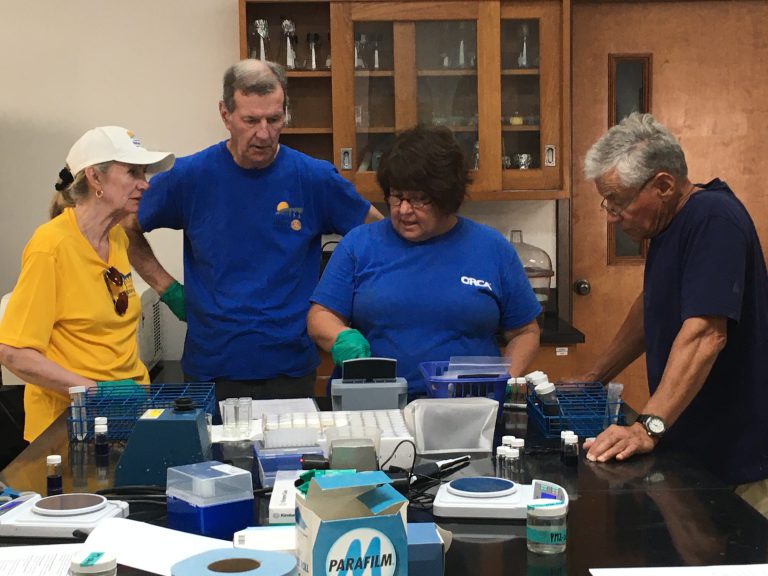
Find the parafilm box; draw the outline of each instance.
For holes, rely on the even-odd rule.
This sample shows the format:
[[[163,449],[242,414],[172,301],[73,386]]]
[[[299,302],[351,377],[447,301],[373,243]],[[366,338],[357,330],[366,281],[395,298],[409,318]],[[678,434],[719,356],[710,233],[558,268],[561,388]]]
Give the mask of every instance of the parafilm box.
[[[296,552],[299,560],[298,571],[299,576],[332,576],[353,574],[357,576],[407,576],[408,569],[406,523],[407,499],[393,488],[387,475],[380,471],[313,477],[306,495],[296,494]]]

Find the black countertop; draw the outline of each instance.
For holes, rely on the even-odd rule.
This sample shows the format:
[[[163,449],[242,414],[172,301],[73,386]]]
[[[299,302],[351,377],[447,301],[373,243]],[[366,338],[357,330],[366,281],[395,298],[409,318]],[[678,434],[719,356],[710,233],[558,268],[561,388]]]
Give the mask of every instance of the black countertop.
[[[550,557],[533,554],[526,550],[525,522],[521,520],[507,521],[435,519],[438,524],[453,533],[453,543],[446,557],[446,576],[481,574],[485,576],[543,575],[554,576],[588,576],[590,568],[603,567],[675,566],[768,563],[768,521],[737,497],[731,490],[681,454],[649,454],[621,463],[597,464],[581,459],[574,468],[561,464],[552,440],[541,440],[530,434],[527,442],[523,483],[537,477],[565,486],[571,498],[567,524],[567,551]],[[0,473],[0,480],[18,490],[45,491],[45,457],[52,453],[63,454],[64,491],[94,491],[111,486],[113,469],[121,452],[121,446],[112,446],[110,469],[98,478],[91,445],[69,444],[66,435],[66,423],[63,416]],[[495,474],[493,459],[474,458],[471,466],[457,473],[462,476]],[[252,466],[252,451],[245,450],[236,458],[232,447],[223,455],[244,468]],[[431,512],[412,508],[409,512],[409,521],[433,521]],[[131,507],[131,519],[147,520],[147,510]],[[0,539],[0,545],[52,542]],[[118,574],[144,574],[122,566]],[[524,414],[506,421],[520,424]]]

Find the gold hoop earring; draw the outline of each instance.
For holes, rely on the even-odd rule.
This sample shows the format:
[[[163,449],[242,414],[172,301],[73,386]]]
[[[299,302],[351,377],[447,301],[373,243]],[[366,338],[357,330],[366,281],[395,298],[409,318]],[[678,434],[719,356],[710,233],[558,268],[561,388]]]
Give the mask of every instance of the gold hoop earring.
[[[95,196],[99,199],[101,199],[102,198],[104,193],[102,189],[95,191]]]

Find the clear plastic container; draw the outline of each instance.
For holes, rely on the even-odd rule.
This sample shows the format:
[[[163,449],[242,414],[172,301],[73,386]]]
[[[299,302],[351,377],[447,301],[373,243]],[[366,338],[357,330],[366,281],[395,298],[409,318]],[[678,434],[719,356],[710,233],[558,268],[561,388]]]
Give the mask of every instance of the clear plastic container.
[[[518,230],[511,230],[509,234],[509,239],[516,251],[523,265],[527,277],[535,294],[543,309],[546,308],[550,297],[550,289],[551,279],[554,275],[551,259],[547,253],[542,249],[524,242],[522,231]]]
[[[526,533],[528,550],[540,554],[556,554],[564,552],[566,548],[567,526],[567,506],[564,501],[543,498],[530,501],[527,507]]]

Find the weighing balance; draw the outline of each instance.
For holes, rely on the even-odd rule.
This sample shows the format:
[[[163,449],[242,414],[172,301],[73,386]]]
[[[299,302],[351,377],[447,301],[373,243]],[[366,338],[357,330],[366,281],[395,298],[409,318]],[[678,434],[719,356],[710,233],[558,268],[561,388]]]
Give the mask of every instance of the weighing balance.
[[[532,500],[540,498],[549,498],[563,501],[567,505],[569,500],[565,489],[553,483],[534,479],[532,484],[519,484],[507,479],[493,477],[478,476],[458,478],[441,485],[433,502],[433,514],[438,517],[453,518],[485,518],[508,519],[525,519],[527,514],[527,505]]]
[[[0,536],[70,538],[78,538],[72,533],[76,531],[88,533],[102,520],[112,517],[127,517],[129,512],[128,502],[107,500],[104,496],[84,493],[64,494],[46,497],[33,493],[24,493],[18,497],[0,506]]]

